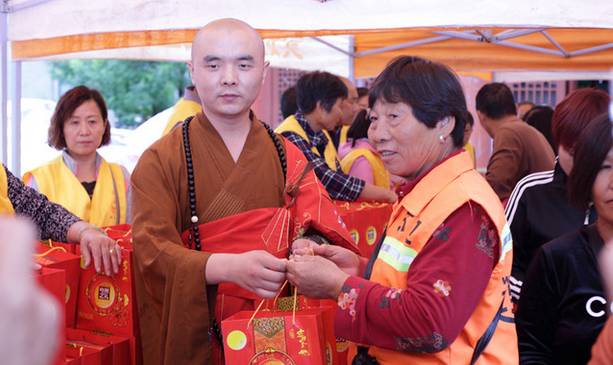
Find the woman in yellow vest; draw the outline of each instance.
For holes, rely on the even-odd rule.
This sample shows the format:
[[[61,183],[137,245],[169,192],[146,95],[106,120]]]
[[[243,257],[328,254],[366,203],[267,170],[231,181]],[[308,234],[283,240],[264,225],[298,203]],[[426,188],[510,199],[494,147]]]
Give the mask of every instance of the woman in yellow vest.
[[[356,116],[347,133],[347,142],[339,146],[338,156],[343,172],[349,175],[357,177],[369,183],[386,188],[390,188],[390,176],[379,155],[369,142],[367,133],[370,125],[370,120],[367,114],[367,110],[361,110]]]
[[[62,151],[62,155],[47,163],[25,174],[23,178],[24,183],[44,194],[52,201],[61,205],[80,218],[98,227],[127,223],[130,212],[129,201],[129,173],[121,165],[106,162],[97,152],[98,147],[110,143],[110,125],[107,118],[108,113],[104,100],[98,91],[79,85],[65,93],[60,99],[51,120],[49,131],[49,145]]]
[[[406,178],[408,182],[397,189],[400,200],[395,205],[385,234],[369,262],[344,249],[331,245],[318,246],[303,238],[293,243],[294,255],[287,264],[287,276],[300,292],[311,297],[337,299],[335,334],[360,345],[351,349],[349,363],[370,364],[518,364],[517,340],[508,287],[512,258],[512,242],[501,203],[484,178],[475,171],[472,159],[463,148],[463,135],[467,112],[463,90],[455,74],[445,66],[416,57],[403,56],[393,61],[376,79],[370,93],[371,122],[369,137],[390,173]]]

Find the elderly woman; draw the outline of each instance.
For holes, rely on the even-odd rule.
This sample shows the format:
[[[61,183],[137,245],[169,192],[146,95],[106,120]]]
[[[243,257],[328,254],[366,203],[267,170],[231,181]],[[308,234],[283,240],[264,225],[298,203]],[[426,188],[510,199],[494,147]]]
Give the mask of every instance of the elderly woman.
[[[317,246],[304,239],[294,243],[294,255],[288,264],[288,278],[306,296],[338,299],[336,335],[364,345],[358,349],[357,360],[364,364],[472,364],[479,360],[479,364],[518,364],[515,328],[510,310],[507,279],[511,269],[511,240],[500,201],[484,179],[474,169],[470,155],[463,148],[463,134],[467,112],[464,94],[456,75],[443,65],[414,57],[400,57],[387,66],[374,83],[369,99],[371,124],[369,137],[390,173],[405,177],[409,182],[399,188],[400,201],[395,204],[385,236],[379,244],[367,269],[364,260],[344,249],[334,246]]]
[[[611,305],[606,299],[598,263],[598,257],[606,242],[613,242],[613,126],[607,112],[589,123],[576,142],[573,157],[573,167],[568,181],[569,195],[575,204],[584,211],[592,203],[597,213],[596,222],[560,237],[542,246],[534,258],[527,275],[520,299],[516,318],[521,364],[585,364],[589,361],[591,348],[611,312]]]
[[[127,223],[129,215],[129,173],[120,165],[106,162],[97,152],[98,147],[110,143],[110,125],[107,118],[108,112],[104,99],[98,91],[84,86],[77,86],[64,94],[60,99],[51,120],[49,131],[49,145],[63,152],[61,156],[25,174],[23,179],[26,184],[44,194],[52,201],[61,205],[82,219],[99,227]]]

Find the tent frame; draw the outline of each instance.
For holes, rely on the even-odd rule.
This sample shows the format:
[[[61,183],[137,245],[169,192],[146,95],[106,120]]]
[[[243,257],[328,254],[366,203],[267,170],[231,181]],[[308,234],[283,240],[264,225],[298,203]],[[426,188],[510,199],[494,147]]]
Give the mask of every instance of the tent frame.
[[[440,42],[452,39],[459,39],[483,43],[489,43],[505,47],[513,48],[545,54],[561,57],[569,59],[575,57],[607,50],[613,48],[613,42],[606,43],[601,45],[569,52],[564,49],[547,31],[547,28],[538,28],[534,29],[510,29],[494,34],[489,30],[479,29],[460,31],[432,31],[436,36],[399,44],[387,46],[359,52],[351,51],[348,52],[318,37],[310,37],[323,44],[348,56],[353,60],[361,57],[420,46],[427,44]],[[522,44],[509,40],[516,38],[535,33],[541,33],[556,49],[552,49],[541,47]]]

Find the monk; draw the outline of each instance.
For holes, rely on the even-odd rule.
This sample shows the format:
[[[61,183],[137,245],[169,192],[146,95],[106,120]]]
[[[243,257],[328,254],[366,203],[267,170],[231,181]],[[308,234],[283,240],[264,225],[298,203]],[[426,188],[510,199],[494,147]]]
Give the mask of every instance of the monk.
[[[211,22],[199,31],[193,40],[191,60],[188,64],[193,82],[200,96],[203,112],[187,119],[144,152],[132,176],[135,279],[142,341],[143,362],[147,364],[223,364],[220,328],[221,320],[241,310],[253,310],[262,298],[274,297],[286,280],[287,249],[294,242],[303,240],[335,244],[356,250],[330,199],[305,158],[293,144],[278,135],[257,119],[250,109],[263,82],[268,65],[264,60],[264,45],[258,33],[246,23],[231,18]]]

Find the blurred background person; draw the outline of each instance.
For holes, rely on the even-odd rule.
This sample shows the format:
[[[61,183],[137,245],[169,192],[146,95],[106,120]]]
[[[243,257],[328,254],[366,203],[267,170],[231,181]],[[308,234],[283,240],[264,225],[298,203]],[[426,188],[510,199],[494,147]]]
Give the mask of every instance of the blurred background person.
[[[463,139],[464,149],[467,150],[472,158],[475,167],[476,169],[476,154],[475,150],[473,146],[469,141],[473,131],[474,125],[474,119],[471,112],[467,112],[466,122]]]
[[[328,131],[333,129],[340,125],[344,115],[341,106],[348,93],[347,86],[339,77],[327,72],[316,71],[303,75],[296,84],[296,96],[298,111],[293,115],[285,119],[275,130],[297,146],[312,164],[317,176],[332,199],[348,201],[364,200],[386,202],[392,203],[397,199],[395,193],[386,188],[382,188],[366,182],[360,179],[346,174],[342,171],[335,147]]]
[[[341,104],[342,117],[341,122],[334,130],[329,130],[333,143],[338,152],[339,147],[347,142],[347,133],[355,118],[360,108],[358,104],[358,94],[355,85],[347,78],[343,77],[339,77],[343,82],[347,88],[348,92],[346,97]]]
[[[175,126],[183,121],[190,116],[194,116],[202,110],[198,93],[193,84],[185,88],[183,96],[177,101],[169,118],[165,128],[161,136],[168,134]]]
[[[590,350],[610,313],[610,307],[607,303],[597,259],[605,243],[613,241],[613,148],[612,123],[606,112],[588,125],[579,137],[575,146],[572,171],[569,178],[569,191],[572,202],[584,210],[592,203],[599,215],[595,223],[551,241],[540,248],[529,269],[523,286],[516,316],[516,322],[519,342],[520,362],[524,364],[586,364],[590,357]]]
[[[366,109],[362,109],[356,116],[355,120],[350,127],[347,134],[347,142],[339,147],[338,154],[342,169],[346,174],[357,177],[368,183],[374,184],[379,187],[390,188],[390,176],[382,161],[380,156],[368,140],[368,130],[370,126],[370,120]]]
[[[543,244],[570,232],[574,232],[583,226],[594,223],[596,216],[594,208],[584,209],[577,207],[570,202],[567,188],[568,176],[572,170],[573,164],[572,159],[578,135],[593,122],[595,117],[607,111],[610,99],[608,94],[600,90],[587,88],[575,90],[560,102],[553,113],[552,122],[553,136],[556,143],[558,156],[553,170],[528,175],[517,184],[512,193],[506,208],[506,214],[513,238],[514,252],[513,269],[509,284],[513,301],[518,302],[528,266],[538,250]]]
[[[97,153],[97,148],[110,143],[110,126],[106,104],[101,94],[96,90],[81,86],[77,86],[64,94],[59,100],[51,120],[48,142],[50,146],[62,151],[61,156],[23,175],[24,183],[42,193],[52,201],[61,205],[80,218],[99,227],[129,223],[130,211],[130,175],[125,168],[117,164],[109,163]]]
[[[503,203],[507,200],[517,182],[525,176],[531,173],[550,170],[554,168],[554,154],[545,137],[532,127],[521,121],[518,117],[513,95],[508,86],[502,83],[491,83],[483,86],[476,95],[476,106],[478,118],[481,124],[493,141],[493,150],[487,166],[486,178]]]
[[[296,94],[295,85],[285,90],[282,94],[280,100],[280,106],[283,119],[285,119],[296,113],[298,109],[296,102]]]
[[[552,127],[552,123],[553,109],[548,106],[540,106],[535,106],[526,113],[522,119],[529,125],[533,127],[539,131],[545,137],[552,148],[553,151],[557,151],[557,147],[554,140],[553,136]]]
[[[536,105],[533,102],[529,101],[524,101],[517,103],[516,107],[517,109],[517,117],[522,120],[525,120],[524,115],[531,109]]]
[[[357,90],[358,96],[358,100],[357,102],[358,106],[362,109],[368,109],[368,99],[369,89],[365,87],[358,87]]]

